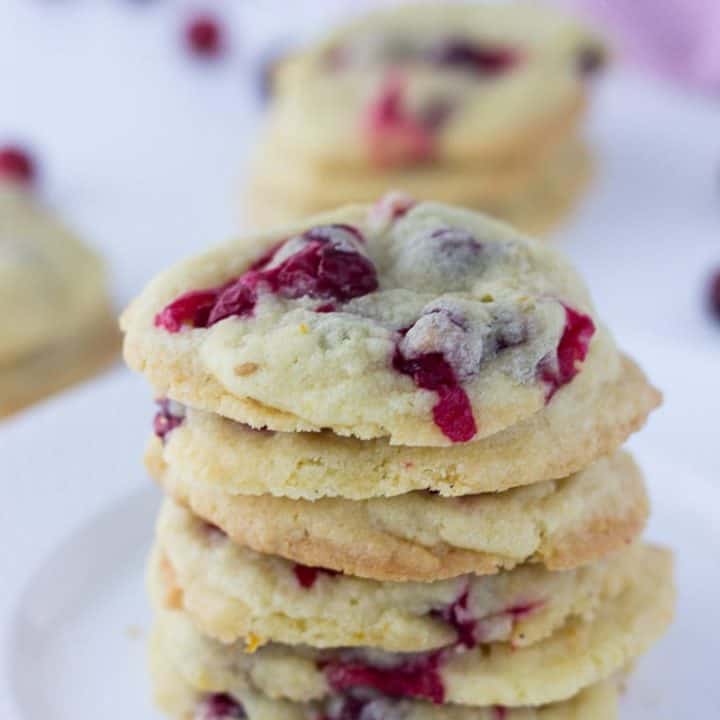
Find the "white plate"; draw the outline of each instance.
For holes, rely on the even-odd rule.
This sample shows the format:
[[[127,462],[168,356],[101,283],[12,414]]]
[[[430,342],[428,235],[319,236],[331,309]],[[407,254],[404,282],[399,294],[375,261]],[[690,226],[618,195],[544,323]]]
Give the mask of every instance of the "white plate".
[[[97,517],[66,540],[35,574],[23,593],[15,615],[9,650],[12,663],[10,682],[19,720],[145,719],[158,717],[150,706],[144,659],[144,639],[147,634],[149,616],[144,597],[143,560],[151,539],[151,526],[158,499],[151,489],[133,495]],[[678,557],[679,608],[677,620],[669,634],[642,660],[622,702],[621,720],[685,720],[720,717],[720,683],[717,679],[718,640],[717,629],[720,625],[718,562],[720,555],[720,532],[713,516],[720,504],[720,489],[682,468],[657,457],[643,459],[654,497],[654,513],[648,535],[674,547]]]

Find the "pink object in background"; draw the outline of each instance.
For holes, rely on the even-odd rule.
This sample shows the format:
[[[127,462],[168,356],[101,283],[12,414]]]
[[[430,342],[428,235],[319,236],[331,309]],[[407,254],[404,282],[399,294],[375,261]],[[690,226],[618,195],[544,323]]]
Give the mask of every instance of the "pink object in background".
[[[609,28],[621,51],[629,57],[651,67],[656,71],[684,84],[713,93],[720,93],[720,0],[564,0],[563,4],[572,8],[583,9]]]

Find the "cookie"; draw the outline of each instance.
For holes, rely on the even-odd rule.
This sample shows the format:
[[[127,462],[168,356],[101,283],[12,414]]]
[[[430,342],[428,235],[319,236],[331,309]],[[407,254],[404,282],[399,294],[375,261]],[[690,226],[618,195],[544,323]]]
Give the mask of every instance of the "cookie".
[[[520,650],[503,643],[468,648],[459,645],[423,653],[405,654],[358,648],[316,649],[305,646],[269,644],[247,654],[244,643],[222,644],[201,634],[182,610],[163,608],[163,587],[154,587],[157,630],[168,658],[190,685],[205,693],[247,687],[271,698],[305,702],[321,700],[335,693],[369,688],[383,694],[424,700],[438,704],[451,703],[484,707],[498,705],[510,707],[535,706],[569,699],[585,688],[612,676],[637,659],[664,631],[672,618],[674,598],[671,555],[663,549],[651,548],[624,590],[615,598],[604,603],[590,622],[572,619],[546,639]]]
[[[529,419],[481,441],[444,448],[424,448],[390,445],[383,439],[364,441],[328,433],[286,433],[253,430],[250,426],[174,403],[162,402],[154,421],[161,443],[153,443],[152,455],[173,467],[173,473],[232,494],[255,495],[268,494],[297,499],[311,499],[338,496],[354,500],[397,495],[417,490],[430,490],[444,497],[502,491],[515,487],[568,476],[603,456],[611,454],[633,433],[643,425],[649,412],[659,404],[660,396],[633,361],[624,356],[618,379],[597,385],[589,372],[584,372],[550,404]]]
[[[0,183],[0,302],[5,310],[0,317],[0,416],[7,415],[97,371],[108,364],[119,350],[119,337],[108,297],[103,266],[99,258],[35,200],[30,191],[9,183]]]
[[[170,500],[166,500],[158,521],[156,550],[151,572],[163,573],[167,585],[201,631],[226,643],[250,637],[260,644],[269,641],[318,647],[367,646],[401,652],[425,651],[461,642],[506,642],[517,648],[539,642],[575,616],[590,621],[601,603],[619,594],[648,555],[645,549],[634,546],[615,556],[583,568],[562,572],[549,572],[540,565],[526,565],[509,572],[490,576],[467,575],[432,583],[393,583],[372,581],[297,564],[277,557],[260,554],[231,542],[225,535]]]
[[[213,692],[203,691],[191,685],[175,668],[164,650],[160,633],[154,632],[151,639],[149,658],[155,700],[158,707],[170,717],[179,720],[228,720],[243,718],[251,720],[364,720],[371,718],[414,720],[615,720],[617,716],[617,683],[611,680],[588,688],[569,700],[539,708],[478,708],[448,705],[439,706],[420,701],[400,700],[369,693],[356,693],[336,696],[324,702],[298,703],[270,699],[250,689],[235,687]]]
[[[599,324],[586,290],[572,268],[558,252],[478,213],[433,203],[413,204],[405,198],[389,197],[373,207],[352,206],[289,228],[225,245],[179,265],[158,277],[124,313],[125,355],[130,366],[146,375],[160,395],[252,425],[278,430],[323,430],[364,438],[388,437],[393,444],[440,446],[483,439],[530,418],[569,389],[587,359],[593,383],[607,383],[621,374],[621,358],[609,333]]]
[[[25,356],[22,361],[0,368],[0,418],[9,416],[70,386],[87,379],[108,367],[117,360],[120,349],[120,336],[115,315],[108,307],[101,307],[97,316],[56,343],[42,348]]]
[[[100,259],[54,217],[37,203],[29,191],[6,183],[0,183],[0,300],[6,311],[0,317],[0,369],[22,362],[38,350],[58,343],[81,328],[91,325],[103,310],[108,309],[104,272]]]
[[[432,581],[470,573],[491,574],[533,560],[552,570],[566,570],[601,559],[630,543],[643,529],[649,508],[640,471],[625,452],[600,460],[566,480],[544,482],[502,493],[445,498],[426,492],[358,501],[330,497],[311,501],[265,496],[237,496],[175,474],[172,467],[165,467],[151,448],[147,466],[168,494],[203,519],[223,530],[234,542],[263,553],[281,556],[300,564],[344,572],[351,575],[389,581]]]
[[[527,167],[512,167],[510,173],[501,168],[468,168],[432,165],[427,168],[367,174],[348,174],[320,172],[312,167],[298,166],[296,172],[280,172],[277,167],[281,161],[287,167],[287,158],[282,156],[273,162],[272,154],[281,155],[275,144],[258,159],[258,168],[244,192],[244,217],[248,226],[262,229],[297,220],[333,208],[344,202],[367,202],[389,190],[402,189],[420,200],[432,200],[460,205],[484,212],[525,232],[540,232],[548,229],[568,213],[582,195],[591,175],[592,164],[588,149],[577,141],[568,143],[561,151]]]
[[[284,65],[278,73],[275,98],[268,121],[271,136],[279,145],[292,146],[316,162],[353,172],[357,167],[412,165],[441,161],[473,163],[490,158],[525,157],[568,125],[568,118],[576,115],[584,104],[589,56],[600,62],[605,55],[600,41],[581,26],[554,11],[530,6],[441,6],[423,5],[381,11],[342,28]]]

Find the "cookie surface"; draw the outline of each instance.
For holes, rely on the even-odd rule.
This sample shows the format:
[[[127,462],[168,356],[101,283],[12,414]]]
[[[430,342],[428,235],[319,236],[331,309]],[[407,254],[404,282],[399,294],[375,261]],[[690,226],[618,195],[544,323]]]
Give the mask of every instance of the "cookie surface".
[[[161,710],[177,720],[229,720],[233,718],[247,718],[251,720],[316,720],[320,717],[329,720],[360,720],[365,717],[381,717],[387,720],[398,718],[405,720],[615,720],[617,707],[617,684],[611,681],[598,684],[583,691],[570,700],[539,708],[477,708],[447,705],[439,706],[420,701],[398,700],[380,696],[340,696],[321,703],[294,703],[270,699],[250,689],[233,687],[210,692],[193,687],[174,667],[163,647],[160,632],[154,632],[150,645],[150,664],[155,700]]]
[[[479,214],[438,204],[398,205],[397,198],[386,198],[374,207],[350,207],[262,237],[234,242],[176,267],[157,278],[125,312],[122,323],[126,332],[125,353],[129,365],[147,375],[158,394],[253,425],[279,430],[317,430],[324,428],[365,439],[388,436],[393,444],[439,446],[482,439],[526,420],[562,394],[583,371],[583,361],[593,365],[592,379],[600,385],[621,375],[621,359],[608,332],[599,325],[583,283],[559,253]]]
[[[657,406],[661,398],[634,362],[624,356],[618,379],[598,385],[592,378],[591,366],[541,411],[507,431],[503,431],[481,441],[445,448],[422,448],[391,445],[384,439],[365,441],[337,436],[332,433],[291,433],[255,431],[250,426],[176,404],[158,409],[157,422],[164,443],[156,444],[152,454],[162,453],[162,462],[173,467],[173,473],[232,494],[272,495],[309,499],[338,496],[356,500],[384,496],[393,496],[417,490],[430,490],[443,496],[450,496],[502,491],[515,487],[568,476],[603,456],[611,454],[633,433],[643,425],[649,412]]]
[[[362,577],[391,581],[432,581],[471,573],[492,574],[532,559],[552,570],[564,570],[590,563],[624,547],[642,531],[649,510],[641,473],[626,453],[603,459],[565,480],[543,482],[501,493],[448,498],[425,492],[361,501],[327,498],[311,501],[265,496],[237,496],[175,474],[172,467],[164,466],[154,443],[148,457],[148,469],[168,494],[204,520],[222,529],[234,542],[262,553],[277,555],[307,566],[326,568]]]
[[[490,157],[527,156],[583,105],[588,56],[602,61],[603,50],[597,38],[561,14],[532,6],[441,6],[423,5],[383,11],[358,20],[286,63],[278,74],[277,90],[268,123],[276,143],[301,149],[315,162],[344,167],[348,172],[366,165],[410,165],[444,159],[467,163]]]
[[[26,362],[35,353],[55,345],[91,326],[101,314],[110,312],[103,267],[100,259],[54,217],[37,203],[29,192],[0,182],[0,302],[5,311],[0,315],[0,372]]]
[[[307,567],[241,547],[180,506],[167,499],[158,520],[157,541],[150,573],[162,573],[166,584],[201,631],[226,643],[253,636],[255,643],[275,642],[310,645],[314,647],[365,646],[404,652],[429,650],[461,642],[506,642],[517,648],[530,645],[548,636],[570,618],[579,617],[590,621],[601,604],[620,593],[646,557],[646,550],[635,546],[613,557],[578,570],[549,573],[541,565],[522,566],[509,572],[491,576],[468,575],[433,583],[392,583],[367,580]]]
[[[612,676],[637,658],[665,631],[673,612],[672,559],[667,551],[653,548],[622,593],[602,606],[590,623],[573,619],[548,638],[529,647],[515,649],[504,643],[467,649],[458,647],[418,654],[397,654],[368,649],[316,650],[305,646],[267,645],[248,655],[243,644],[225,645],[201,635],[182,611],[162,608],[162,588],[155,589],[156,619],[160,639],[171,662],[193,687],[209,692],[235,687],[248,687],[272,698],[306,702],[328,697],[331,693],[370,688],[386,694],[443,703],[480,706],[502,705],[510,707],[541,705],[570,698],[583,689]]]

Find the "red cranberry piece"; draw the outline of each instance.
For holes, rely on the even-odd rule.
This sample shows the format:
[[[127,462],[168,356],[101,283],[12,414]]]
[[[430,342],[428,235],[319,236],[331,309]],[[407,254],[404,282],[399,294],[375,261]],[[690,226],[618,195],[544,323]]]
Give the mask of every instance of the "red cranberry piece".
[[[477,643],[475,634],[477,621],[472,615],[468,608],[469,590],[467,586],[462,594],[451,604],[443,608],[431,611],[431,615],[440,618],[452,626],[457,631],[457,645],[461,645],[469,649],[474,647]]]
[[[482,75],[496,75],[507,71],[515,66],[519,61],[520,57],[518,52],[512,48],[496,46],[481,46],[463,39],[450,39],[431,52],[431,59],[435,64],[470,71]]]
[[[173,333],[178,332],[186,325],[193,327],[207,327],[209,318],[220,293],[220,289],[208,289],[210,290],[191,291],[184,293],[171,303],[155,316],[154,325]]]
[[[442,651],[437,652],[412,655],[406,660],[390,667],[377,668],[359,661],[331,661],[324,665],[324,672],[329,685],[338,692],[362,688],[374,689],[383,694],[396,697],[409,697],[425,699],[435,703],[443,703],[445,690],[439,671]]]
[[[468,396],[459,383],[452,367],[440,353],[429,353],[413,358],[406,358],[397,346],[393,360],[393,368],[403,374],[411,376],[417,387],[437,392],[439,399],[433,409],[433,417],[436,424],[447,438],[455,442],[465,442],[471,440],[477,432],[477,428]]]
[[[502,706],[493,706],[493,712],[494,720],[506,720],[508,716],[508,711],[506,707]]]
[[[364,240],[358,230],[350,226],[337,224],[313,228],[300,238],[291,238],[288,242],[302,241],[298,250],[279,261],[278,256],[285,243],[272,249],[252,264],[246,273],[220,287],[185,293],[163,309],[155,318],[155,325],[171,332],[179,332],[185,325],[207,328],[227,317],[252,315],[261,291],[271,292],[290,299],[306,296],[339,301],[343,302],[372,292],[378,288],[377,272],[372,261],[359,251],[354,243]]]
[[[708,299],[711,312],[720,320],[720,269],[718,269],[712,277],[710,281]]]
[[[550,401],[558,389],[571,381],[579,371],[577,364],[585,360],[587,355],[590,342],[596,329],[592,318],[569,307],[564,305],[566,320],[564,329],[554,358],[545,357],[539,365],[539,377],[546,385],[546,402]]]
[[[36,166],[31,156],[24,150],[18,147],[12,146],[6,146],[0,149],[0,179],[8,180],[18,184],[27,186],[32,184],[36,177]]]
[[[405,82],[402,77],[396,74],[391,74],[381,89],[377,99],[372,102],[366,110],[363,126],[373,162],[382,166],[423,162],[431,158],[435,152],[434,128],[428,127],[422,118],[415,117],[404,105]]]
[[[195,714],[195,720],[239,720],[248,717],[241,705],[231,695],[224,693],[216,693],[207,697],[198,704]]]
[[[153,425],[155,435],[161,439],[164,443],[167,435],[173,430],[182,424],[184,420],[184,411],[181,405],[169,399],[165,398],[156,401],[159,408],[154,418]]]
[[[606,55],[602,48],[595,46],[588,46],[583,48],[577,53],[576,60],[578,70],[582,76],[589,76],[594,75],[600,71],[604,66],[606,62]]]
[[[185,38],[187,46],[192,53],[207,58],[216,57],[220,55],[224,46],[223,30],[217,19],[210,15],[199,15],[190,20],[185,29]]]
[[[297,563],[293,567],[293,571],[298,582],[304,589],[311,589],[314,585],[319,575],[324,574],[333,577],[341,573],[337,571],[324,568],[307,566]]]

